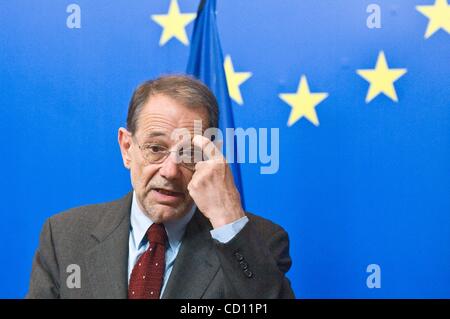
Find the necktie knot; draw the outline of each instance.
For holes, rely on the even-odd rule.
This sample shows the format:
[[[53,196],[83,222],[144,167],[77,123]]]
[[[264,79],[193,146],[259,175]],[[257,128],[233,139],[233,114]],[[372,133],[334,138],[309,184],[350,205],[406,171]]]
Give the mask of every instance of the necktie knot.
[[[150,243],[157,243],[162,245],[166,245],[167,236],[164,225],[163,224],[159,224],[153,223],[149,228],[147,231],[147,237]]]

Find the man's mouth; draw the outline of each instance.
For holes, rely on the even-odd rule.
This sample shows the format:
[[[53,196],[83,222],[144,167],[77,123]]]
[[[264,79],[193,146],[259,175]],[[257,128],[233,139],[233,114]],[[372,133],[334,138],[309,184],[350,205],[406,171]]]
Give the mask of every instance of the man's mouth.
[[[164,188],[152,188],[150,194],[155,201],[161,204],[170,205],[176,205],[180,203],[180,201],[183,201],[185,194],[182,192],[177,191]]]
[[[154,188],[151,190],[153,190],[161,194],[169,196],[180,196],[184,195],[184,193],[170,190],[161,188]]]

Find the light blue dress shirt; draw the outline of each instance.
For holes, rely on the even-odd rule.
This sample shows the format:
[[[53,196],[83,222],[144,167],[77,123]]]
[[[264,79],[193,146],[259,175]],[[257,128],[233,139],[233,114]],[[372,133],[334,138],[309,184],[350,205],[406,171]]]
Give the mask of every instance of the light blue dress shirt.
[[[132,270],[139,257],[146,251],[149,246],[149,242],[144,238],[148,229],[153,223],[151,219],[143,213],[139,206],[135,192],[133,192],[133,196],[130,220],[131,226],[129,238],[128,273],[128,282],[129,282]],[[162,296],[173,268],[174,263],[182,242],[182,239],[187,225],[196,211],[196,207],[194,204],[190,211],[182,218],[175,221],[164,223],[169,243],[166,250],[165,257],[165,272],[163,281],[163,285],[160,296]],[[239,233],[248,221],[248,217],[245,216],[234,222],[215,229],[211,230],[211,237],[221,242],[226,243]]]

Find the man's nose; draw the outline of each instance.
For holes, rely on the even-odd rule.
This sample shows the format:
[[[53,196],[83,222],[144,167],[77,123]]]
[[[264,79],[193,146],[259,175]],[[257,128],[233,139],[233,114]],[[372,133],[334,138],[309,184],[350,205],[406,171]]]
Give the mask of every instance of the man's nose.
[[[175,154],[171,153],[164,161],[159,171],[160,175],[165,178],[169,180],[172,180],[178,178],[180,174],[181,173],[179,164],[177,163],[175,158]]]

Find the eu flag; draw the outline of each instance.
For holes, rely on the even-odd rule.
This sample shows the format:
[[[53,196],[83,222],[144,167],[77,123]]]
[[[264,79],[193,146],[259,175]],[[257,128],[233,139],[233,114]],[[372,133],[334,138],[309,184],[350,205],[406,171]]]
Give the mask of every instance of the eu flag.
[[[234,122],[232,110],[232,104],[229,96],[224,67],[224,61],[216,21],[216,0],[202,0],[199,5],[192,35],[190,51],[187,69],[187,73],[193,75],[209,87],[216,97],[219,107],[219,128],[224,132],[223,141],[225,147],[227,138],[225,131],[226,128],[234,128]],[[234,149],[233,154],[225,154],[233,173],[235,184],[241,196],[242,205],[244,206],[244,199],[239,165],[237,162],[237,153]],[[226,151],[226,146],[223,150]]]

